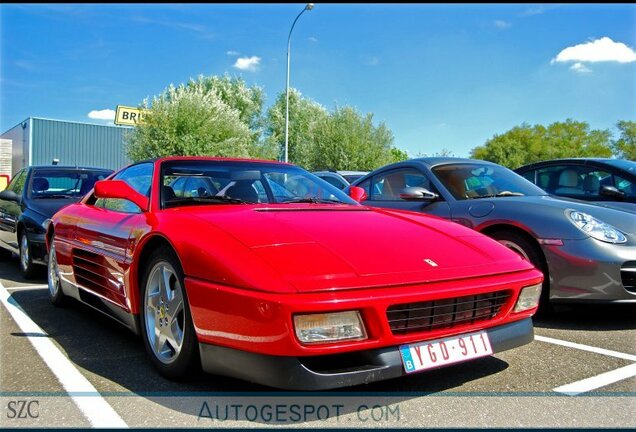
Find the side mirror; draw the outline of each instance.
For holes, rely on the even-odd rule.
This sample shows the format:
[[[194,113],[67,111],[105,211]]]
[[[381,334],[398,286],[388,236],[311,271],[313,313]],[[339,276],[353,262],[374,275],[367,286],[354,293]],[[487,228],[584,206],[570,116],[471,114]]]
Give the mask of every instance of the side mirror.
[[[144,212],[148,210],[149,203],[149,199],[132,188],[129,184],[122,180],[102,180],[96,182],[94,186],[94,193],[97,198],[105,198],[124,199],[132,202],[138,206]]]
[[[411,201],[432,201],[440,197],[439,195],[428,190],[428,189],[421,187],[407,187],[401,191],[399,196],[402,200]]]
[[[0,199],[8,201],[20,202],[20,198],[15,192],[7,190],[4,190],[0,192]]]
[[[624,198],[625,194],[623,191],[621,191],[615,187],[613,186],[605,185],[601,187],[600,191],[600,195],[616,198]]]
[[[349,196],[353,199],[358,202],[362,202],[368,198],[366,191],[362,188],[357,186],[350,186],[349,189]]]

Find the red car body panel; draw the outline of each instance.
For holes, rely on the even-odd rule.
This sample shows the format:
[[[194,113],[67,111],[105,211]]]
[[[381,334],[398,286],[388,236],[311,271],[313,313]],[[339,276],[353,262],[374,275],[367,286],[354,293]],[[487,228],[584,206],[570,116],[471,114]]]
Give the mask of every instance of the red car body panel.
[[[158,188],[160,184],[160,164],[166,160],[203,159],[199,158],[169,158],[156,160],[148,211],[137,214],[118,213],[87,205],[89,195],[82,202],[68,206],[53,217],[49,235],[54,230],[58,266],[65,280],[118,308],[135,319],[140,309],[139,264],[144,254],[151,252],[144,247],[158,236],[169,242],[179,258],[185,274],[185,286],[196,332],[199,342],[276,356],[304,356],[339,353],[394,346],[497,326],[529,318],[537,309],[514,314],[512,310],[521,289],[542,282],[542,274],[517,255],[489,238],[457,224],[438,218],[415,213],[347,205],[295,204],[262,204],[206,205],[160,209]],[[490,321],[400,336],[393,335],[387,323],[386,310],[391,305],[470,295],[505,290],[512,294],[499,315]],[[369,339],[308,346],[300,343],[294,335],[293,314],[348,310],[360,310]],[[76,274],[74,266],[84,267],[83,276]]]

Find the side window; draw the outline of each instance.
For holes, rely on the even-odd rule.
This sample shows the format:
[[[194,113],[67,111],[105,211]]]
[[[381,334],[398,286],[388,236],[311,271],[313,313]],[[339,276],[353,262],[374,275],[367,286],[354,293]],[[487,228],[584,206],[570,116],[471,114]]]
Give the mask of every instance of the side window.
[[[554,193],[559,186],[559,181],[560,175],[564,168],[563,166],[552,166],[541,168],[536,170],[536,183],[533,179],[527,178],[531,181],[544,190],[549,193]]]
[[[626,197],[633,198],[636,194],[636,185],[630,181],[621,177],[617,175],[614,175],[615,187],[619,190],[625,193]]]
[[[150,194],[153,170],[153,163],[143,163],[132,166],[118,173],[113,179],[123,180],[129,184],[134,189],[138,192],[149,197]],[[110,210],[127,213],[140,213],[141,209],[136,205],[130,201],[122,199],[100,199],[96,199],[95,206]]]
[[[538,185],[540,187],[542,187],[535,182],[535,174],[536,170],[531,170],[522,174],[523,177],[527,180]]]
[[[411,187],[422,187],[432,191],[431,185],[427,177],[415,169],[409,168],[389,172],[381,175],[375,176],[369,197],[370,201],[400,201],[399,195],[404,188]]]
[[[24,169],[19,171],[9,184],[5,190],[12,191],[18,195],[21,195],[23,191],[27,174],[26,170]]]

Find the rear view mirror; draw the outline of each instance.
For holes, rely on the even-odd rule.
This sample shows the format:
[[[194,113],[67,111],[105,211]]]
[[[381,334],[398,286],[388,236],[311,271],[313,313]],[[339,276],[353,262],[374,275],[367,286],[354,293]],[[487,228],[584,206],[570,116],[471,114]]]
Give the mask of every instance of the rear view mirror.
[[[8,201],[20,202],[20,197],[14,192],[9,190],[4,190],[0,192],[0,199]]]
[[[624,198],[625,194],[623,191],[621,191],[615,187],[613,186],[605,185],[601,187],[600,191],[600,195],[616,198]]]
[[[358,202],[362,202],[368,198],[366,191],[362,188],[357,186],[350,186],[349,189],[349,196],[353,199]]]
[[[400,198],[404,200],[411,201],[431,201],[436,199],[440,196],[425,188],[416,186],[414,187],[408,187],[404,189],[400,192]]]
[[[122,180],[103,180],[95,182],[94,193],[97,198],[107,198],[124,199],[132,202],[138,206],[144,212],[148,210],[149,200],[146,196],[141,194],[132,188],[129,184]]]

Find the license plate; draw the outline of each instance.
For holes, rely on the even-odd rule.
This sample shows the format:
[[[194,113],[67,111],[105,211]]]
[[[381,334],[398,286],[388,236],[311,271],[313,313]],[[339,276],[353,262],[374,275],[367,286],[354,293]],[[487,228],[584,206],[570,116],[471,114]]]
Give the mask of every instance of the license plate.
[[[411,373],[456,363],[493,354],[493,351],[486,331],[477,332],[441,339],[400,346],[400,350],[403,363],[406,372]]]

